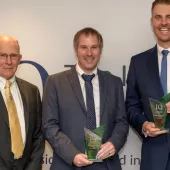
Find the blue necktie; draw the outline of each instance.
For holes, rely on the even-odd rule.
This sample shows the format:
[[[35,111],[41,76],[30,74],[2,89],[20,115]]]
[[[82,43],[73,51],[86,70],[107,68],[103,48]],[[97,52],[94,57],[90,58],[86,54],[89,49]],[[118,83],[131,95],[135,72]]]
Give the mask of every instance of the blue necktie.
[[[162,56],[163,54],[161,65],[161,73],[160,77],[162,86],[164,93],[164,95],[167,94],[167,56],[169,52],[168,50],[162,50]]]
[[[87,128],[91,130],[96,128],[96,121],[95,108],[94,101],[93,90],[93,86],[91,82],[92,78],[93,79],[95,75],[96,74],[88,75],[83,74],[82,77],[83,78],[85,82],[86,96],[86,101],[87,113],[87,117],[86,124]]]

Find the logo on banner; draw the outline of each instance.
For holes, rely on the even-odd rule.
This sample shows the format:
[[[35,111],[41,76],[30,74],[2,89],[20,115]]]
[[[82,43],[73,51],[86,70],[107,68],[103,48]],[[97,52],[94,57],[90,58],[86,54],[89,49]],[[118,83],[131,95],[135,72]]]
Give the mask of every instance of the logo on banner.
[[[43,67],[39,64],[33,61],[25,60],[23,60],[19,63],[22,64],[29,64],[35,67],[38,71],[40,75],[43,88],[44,90],[45,83],[48,76],[48,74],[44,67]]]

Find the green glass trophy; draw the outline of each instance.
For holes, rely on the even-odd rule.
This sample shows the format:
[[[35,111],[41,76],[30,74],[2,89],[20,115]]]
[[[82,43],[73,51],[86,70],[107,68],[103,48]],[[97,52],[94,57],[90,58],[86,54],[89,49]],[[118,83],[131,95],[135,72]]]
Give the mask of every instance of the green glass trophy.
[[[163,96],[160,100],[160,101],[152,99],[153,98],[149,98],[151,109],[153,117],[154,122],[156,127],[160,129],[161,130],[167,130],[168,133],[169,129],[165,128],[165,125],[167,117],[168,113],[167,115],[167,111],[166,102],[167,104],[170,100],[170,93],[166,94],[168,95]]]
[[[95,129],[91,130],[90,130],[86,128],[84,128],[85,136],[85,143],[86,153],[88,157],[88,159],[94,162],[102,162],[102,160],[98,160],[97,158],[97,154],[100,148],[102,141],[102,140],[104,133],[105,126],[103,125]]]

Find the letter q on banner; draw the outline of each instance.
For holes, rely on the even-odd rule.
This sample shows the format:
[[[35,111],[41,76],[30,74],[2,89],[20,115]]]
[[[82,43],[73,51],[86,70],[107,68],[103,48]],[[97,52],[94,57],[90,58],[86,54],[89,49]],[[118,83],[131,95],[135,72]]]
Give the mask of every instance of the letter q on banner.
[[[42,83],[43,89],[44,90],[46,80],[48,76],[48,74],[46,70],[39,64],[33,61],[25,60],[23,60],[19,63],[22,64],[30,64],[35,67],[38,71],[40,75]]]

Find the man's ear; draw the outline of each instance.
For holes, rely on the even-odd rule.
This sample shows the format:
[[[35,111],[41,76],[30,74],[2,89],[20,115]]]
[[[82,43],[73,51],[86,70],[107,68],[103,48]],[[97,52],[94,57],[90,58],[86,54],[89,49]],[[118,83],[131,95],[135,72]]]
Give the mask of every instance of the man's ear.
[[[21,53],[19,56],[19,63],[21,61],[22,57]]]
[[[74,46],[74,51],[76,57],[77,55],[77,50]]]
[[[150,21],[151,27],[152,25],[152,21],[153,17],[151,15]]]

